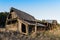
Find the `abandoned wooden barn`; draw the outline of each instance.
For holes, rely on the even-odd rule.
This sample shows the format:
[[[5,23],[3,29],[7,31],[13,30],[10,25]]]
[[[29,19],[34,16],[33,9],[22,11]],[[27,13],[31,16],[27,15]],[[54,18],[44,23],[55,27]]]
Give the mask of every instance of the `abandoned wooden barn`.
[[[39,21],[36,19],[31,15],[20,10],[16,9],[12,7],[10,10],[10,11],[6,19],[5,27],[3,28],[0,27],[0,32],[3,31],[8,31],[6,32],[15,31],[13,32],[17,31],[21,33],[22,34],[28,35],[32,35],[37,34],[35,33],[42,31],[40,30],[44,30],[48,29],[48,30],[53,28],[57,25],[57,21],[55,20],[44,20],[40,21],[39,19]]]
[[[35,33],[42,28],[45,28],[46,26],[42,24],[38,23],[37,23],[36,19],[32,16],[20,10],[16,9],[12,7],[8,16],[7,17],[6,24],[5,28],[6,26],[6,31],[18,31],[23,34],[27,34],[26,35]]]

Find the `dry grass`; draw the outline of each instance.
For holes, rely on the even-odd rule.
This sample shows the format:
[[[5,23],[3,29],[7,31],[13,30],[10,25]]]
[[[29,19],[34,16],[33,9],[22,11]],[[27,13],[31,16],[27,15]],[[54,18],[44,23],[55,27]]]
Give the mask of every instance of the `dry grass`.
[[[33,38],[30,36],[21,35],[19,32],[8,32],[10,33],[6,32],[1,32],[0,35],[0,40],[60,40],[60,26],[57,26],[55,29],[46,31],[40,32],[36,34],[38,35],[34,38]]]

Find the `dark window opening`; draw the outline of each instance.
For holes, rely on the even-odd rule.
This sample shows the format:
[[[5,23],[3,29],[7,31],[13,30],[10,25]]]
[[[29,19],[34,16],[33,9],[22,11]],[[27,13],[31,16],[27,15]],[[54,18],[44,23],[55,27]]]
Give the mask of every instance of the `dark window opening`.
[[[12,20],[12,24],[17,23],[17,20]]]
[[[42,30],[42,27],[38,26],[37,27],[38,32],[40,30]]]
[[[33,25],[29,25],[29,30],[28,28],[29,34],[30,34],[34,32],[35,32],[35,26]]]
[[[48,23],[39,23],[47,26],[48,26]]]
[[[7,21],[8,26],[9,24],[13,24],[17,23],[17,20],[9,20],[11,21]]]
[[[37,31],[40,31],[46,29],[42,26],[37,26]]]
[[[11,24],[11,21],[8,21],[7,23],[8,25]]]
[[[44,23],[44,25],[47,25],[47,23]]]
[[[26,27],[23,23],[22,26],[22,32],[26,33]]]

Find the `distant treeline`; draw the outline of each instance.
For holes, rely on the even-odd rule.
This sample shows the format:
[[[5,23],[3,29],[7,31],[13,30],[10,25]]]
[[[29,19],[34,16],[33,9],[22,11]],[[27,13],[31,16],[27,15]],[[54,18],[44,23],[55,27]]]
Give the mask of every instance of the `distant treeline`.
[[[8,12],[0,12],[0,27],[5,26],[7,15],[10,13]]]

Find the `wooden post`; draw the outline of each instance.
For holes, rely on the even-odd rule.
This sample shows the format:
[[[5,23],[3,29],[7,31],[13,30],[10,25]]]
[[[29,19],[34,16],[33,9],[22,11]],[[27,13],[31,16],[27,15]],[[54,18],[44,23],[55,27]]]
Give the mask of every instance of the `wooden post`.
[[[37,26],[35,26],[35,34],[37,31]]]
[[[28,24],[26,24],[26,35],[28,35]]]
[[[35,29],[35,33],[37,33],[37,22],[36,20]]]
[[[22,27],[21,29],[22,25],[21,27],[22,24],[19,20],[18,18],[18,26],[17,30],[21,33],[22,33]]]

